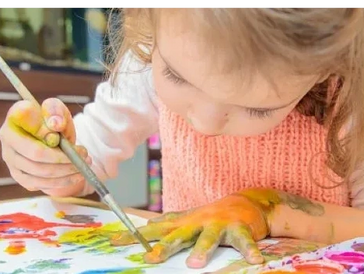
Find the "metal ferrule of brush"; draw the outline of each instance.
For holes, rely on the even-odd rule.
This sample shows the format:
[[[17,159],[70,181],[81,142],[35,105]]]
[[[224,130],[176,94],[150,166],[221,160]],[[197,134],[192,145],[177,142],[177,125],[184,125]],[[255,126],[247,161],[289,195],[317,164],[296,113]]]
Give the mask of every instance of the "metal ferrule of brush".
[[[141,234],[136,228],[127,215],[122,211],[121,211],[119,206],[112,196],[109,194],[103,197],[104,202],[113,210],[113,211],[122,221],[124,224],[133,235],[142,245],[148,252],[152,251],[152,248],[148,242]]]

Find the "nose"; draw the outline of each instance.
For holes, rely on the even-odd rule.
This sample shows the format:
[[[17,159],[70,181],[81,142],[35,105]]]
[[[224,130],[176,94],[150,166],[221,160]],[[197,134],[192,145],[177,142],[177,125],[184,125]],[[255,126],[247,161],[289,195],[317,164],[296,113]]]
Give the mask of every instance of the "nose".
[[[203,134],[210,135],[217,135],[222,134],[224,128],[228,119],[228,109],[224,106],[220,104],[214,103],[209,103],[207,104],[200,104],[188,112],[188,120],[196,130]]]

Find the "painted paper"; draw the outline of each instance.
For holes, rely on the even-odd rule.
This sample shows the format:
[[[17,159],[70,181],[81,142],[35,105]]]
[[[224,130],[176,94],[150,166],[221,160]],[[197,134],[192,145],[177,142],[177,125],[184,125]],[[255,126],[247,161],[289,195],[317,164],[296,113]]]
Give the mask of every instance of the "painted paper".
[[[210,272],[225,266],[233,260],[241,258],[240,254],[231,248],[219,248],[213,260],[206,268],[198,270],[187,269],[185,262],[188,255],[188,251],[178,254],[166,262],[158,265],[145,265],[141,256],[144,250],[140,245],[121,247],[111,246],[108,240],[113,233],[125,228],[110,211],[76,205],[58,203],[44,197],[26,200],[0,204],[0,274],[36,273],[41,274],[69,273],[76,274],[116,273],[121,274],[176,273],[195,273]],[[136,226],[146,225],[146,220],[132,215],[128,215]]]
[[[0,204],[0,274],[57,274],[110,274],[189,273],[195,273],[218,272],[231,266],[238,266],[239,271],[253,273],[257,268],[247,264],[239,253],[231,248],[218,247],[210,263],[203,269],[190,269],[186,267],[185,262],[190,249],[180,253],[171,258],[164,263],[156,265],[148,265],[144,263],[142,255],[145,249],[140,245],[134,245],[123,247],[110,246],[109,239],[112,234],[125,228],[110,211],[76,205],[59,203],[44,197]],[[288,258],[295,254],[320,249],[322,245],[290,239],[267,239],[258,243],[267,263],[262,270],[287,265]],[[351,250],[364,251],[364,240],[352,242]],[[128,215],[136,226],[146,225],[146,220],[132,215]],[[231,273],[224,271],[220,273]],[[279,260],[286,257],[283,261]]]
[[[348,274],[355,273],[360,274],[364,274],[364,252],[362,251],[364,246],[364,237],[363,237],[320,248],[314,251],[291,255],[277,260],[270,261],[263,265],[259,266],[242,267],[238,270],[230,273],[239,274],[254,274],[258,273],[262,274],[285,273],[302,273],[324,273],[337,274],[335,273]]]

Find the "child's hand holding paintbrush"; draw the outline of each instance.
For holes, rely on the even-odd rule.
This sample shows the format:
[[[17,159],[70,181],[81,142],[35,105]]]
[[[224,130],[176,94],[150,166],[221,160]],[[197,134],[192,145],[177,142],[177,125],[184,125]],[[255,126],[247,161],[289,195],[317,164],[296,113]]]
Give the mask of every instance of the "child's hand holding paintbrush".
[[[27,100],[14,105],[8,114],[0,133],[3,146],[3,158],[7,162],[12,176],[17,180],[19,179],[24,182],[31,178],[34,186],[27,187],[31,189],[37,189],[37,180],[41,179],[47,173],[46,178],[58,179],[62,183],[46,185],[47,179],[40,184],[44,188],[53,188],[70,189],[72,190],[61,194],[63,196],[79,193],[83,187],[86,181],[93,187],[102,199],[110,208],[132,234],[143,246],[148,251],[152,250],[151,246],[135,227],[128,217],[118,205],[108,190],[97,177],[83,157],[87,157],[87,153],[84,149],[83,156],[74,148],[75,132],[70,113],[65,106],[58,101],[54,100],[47,101],[41,107],[29,91],[12,71],[5,61],[0,56],[0,69],[5,75],[23,99]],[[51,165],[55,171],[59,165],[53,165],[50,163],[59,163],[63,170],[61,174],[66,174],[64,177],[55,175],[50,167]],[[32,154],[37,156],[38,159],[31,158]],[[54,132],[46,128],[53,127]],[[23,146],[15,145],[22,142]],[[29,153],[30,147],[34,148]],[[70,162],[66,161],[66,155]],[[45,161],[39,161],[42,157]],[[75,177],[73,183],[71,177]],[[55,150],[57,146],[61,149]],[[82,174],[77,174],[77,170]],[[82,175],[85,180],[82,180]]]
[[[85,179],[62,151],[57,147],[59,143],[58,135],[52,134],[52,132],[58,132],[62,134],[73,144],[75,143],[75,132],[72,117],[66,106],[58,99],[53,98],[44,101],[41,108],[30,101],[19,101],[12,106],[7,115],[6,121],[3,125],[0,131],[2,144],[2,156],[8,166],[12,176],[17,182],[30,191],[40,190],[49,195],[54,196],[72,196],[80,194],[85,184]],[[73,146],[88,164],[92,162],[85,148],[81,146]]]

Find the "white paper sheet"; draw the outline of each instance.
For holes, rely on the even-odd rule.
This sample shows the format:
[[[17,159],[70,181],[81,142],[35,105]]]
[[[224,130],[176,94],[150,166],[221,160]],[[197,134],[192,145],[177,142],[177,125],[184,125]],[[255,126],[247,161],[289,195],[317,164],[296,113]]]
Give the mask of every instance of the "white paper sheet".
[[[77,274],[126,273],[130,274],[171,273],[175,274],[184,273],[202,273],[217,270],[228,265],[242,256],[232,248],[219,248],[210,264],[204,269],[194,270],[186,267],[185,262],[188,255],[188,250],[178,254],[164,263],[157,265],[147,265],[127,258],[131,256],[145,251],[139,244],[125,247],[111,247],[104,229],[108,227],[116,229],[115,223],[120,223],[112,212],[99,209],[55,202],[47,198],[43,197],[20,201],[0,204],[0,274],[15,274],[26,273],[49,274],[60,273]],[[68,227],[72,225],[84,225],[84,223],[76,224],[77,221],[103,223],[101,228],[86,228]],[[128,215],[136,226],[144,225],[146,220],[138,217]],[[60,212],[66,213],[66,219],[60,218]],[[80,237],[74,237],[75,230],[79,232]],[[68,233],[72,233],[72,237],[64,237]],[[21,244],[25,244],[25,251],[20,252],[24,249]],[[21,254],[8,254],[17,252]],[[65,239],[70,242],[66,244]]]

